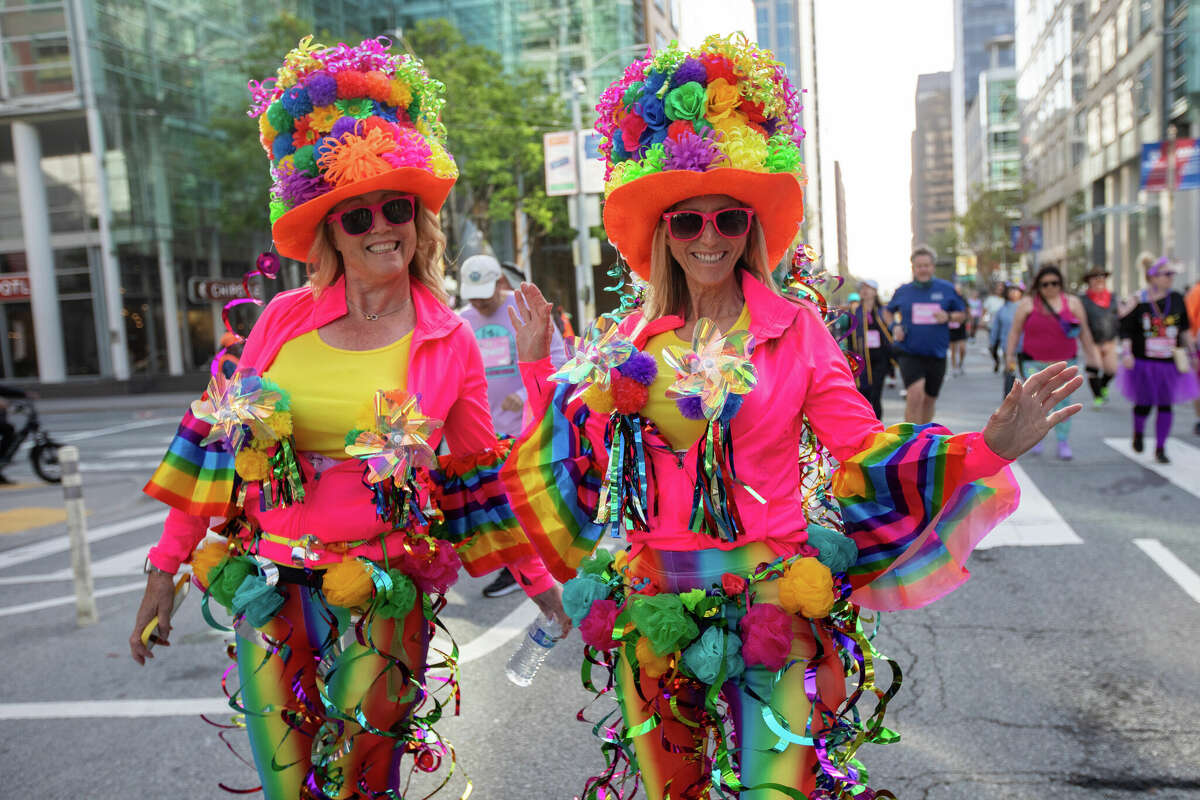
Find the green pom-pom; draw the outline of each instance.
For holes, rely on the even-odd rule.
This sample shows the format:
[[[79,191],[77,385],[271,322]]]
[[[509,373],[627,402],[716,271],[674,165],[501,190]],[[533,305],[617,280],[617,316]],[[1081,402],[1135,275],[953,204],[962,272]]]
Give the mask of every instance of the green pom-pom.
[[[233,604],[233,599],[245,578],[257,574],[257,565],[253,560],[243,556],[231,558],[226,558],[211,569],[208,574],[209,595],[226,608],[231,608]]]
[[[289,211],[291,207],[282,200],[272,200],[269,205],[269,218],[272,225],[280,218]]]
[[[764,161],[764,165],[768,172],[774,173],[789,172],[796,172],[801,169],[802,161],[802,155],[798,146],[785,136],[776,134],[768,142],[768,154]]]
[[[644,158],[641,162],[642,170],[643,175],[655,172],[659,172],[663,170],[666,156],[664,144],[660,142],[649,147]]]
[[[268,121],[275,130],[280,133],[289,132],[294,131],[294,119],[286,110],[280,101],[276,101],[269,106],[266,112]]]
[[[592,555],[582,561],[578,570],[579,574],[586,574],[598,576],[602,576],[606,572],[613,562],[613,555],[608,551],[599,547]]]
[[[314,154],[314,149],[312,145],[306,145],[297,149],[293,155],[293,163],[296,170],[310,176],[315,177],[319,172],[317,163]]]
[[[408,614],[414,606],[417,594],[417,590],[411,579],[399,570],[390,569],[387,573],[392,585],[389,592],[377,594],[375,602],[375,610],[378,615],[384,618],[401,618]]]

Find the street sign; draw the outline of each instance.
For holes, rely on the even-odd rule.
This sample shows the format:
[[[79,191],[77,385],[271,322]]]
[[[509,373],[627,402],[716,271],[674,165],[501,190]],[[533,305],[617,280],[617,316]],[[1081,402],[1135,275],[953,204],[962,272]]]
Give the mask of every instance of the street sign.
[[[1176,164],[1175,169],[1175,190],[1200,189],[1200,150],[1195,139],[1175,139]],[[1141,190],[1154,192],[1166,190],[1167,168],[1167,157],[1162,142],[1143,143],[1141,163]]]
[[[0,302],[21,302],[28,301],[31,297],[31,291],[28,273],[9,273],[0,275]]]
[[[604,190],[604,163],[600,147],[602,137],[593,131],[579,131],[577,136],[571,131],[544,133],[544,160],[547,196],[576,195],[577,191],[576,158],[581,165],[583,192],[587,194],[602,194]]]
[[[1035,224],[1010,225],[1010,245],[1014,252],[1021,253],[1039,251],[1043,248],[1042,229],[1041,225]]]
[[[208,302],[227,302],[234,299],[242,299],[247,297],[242,281],[237,279],[213,278],[194,277],[189,278],[188,285],[188,300],[194,304],[202,304]],[[250,284],[255,299],[261,300],[263,296],[261,281],[255,281]]]
[[[573,131],[546,132],[543,137],[545,177],[545,192],[547,196],[573,195],[577,193],[575,138]]]

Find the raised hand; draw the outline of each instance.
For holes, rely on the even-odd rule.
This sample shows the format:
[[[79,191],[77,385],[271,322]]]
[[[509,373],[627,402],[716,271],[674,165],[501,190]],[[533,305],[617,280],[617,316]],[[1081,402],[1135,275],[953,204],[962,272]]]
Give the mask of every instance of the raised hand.
[[[984,441],[997,455],[1009,459],[1015,459],[1041,441],[1049,430],[1081,410],[1081,404],[1074,404],[1057,411],[1051,409],[1081,386],[1083,381],[1076,366],[1068,367],[1065,362],[1056,362],[1023,381],[1017,380],[1000,406],[991,416],[983,431]]]
[[[551,318],[552,305],[546,300],[538,288],[530,283],[522,283],[514,293],[514,307],[509,307],[509,316],[514,328],[519,361],[532,362],[539,361],[549,356],[553,322]]]

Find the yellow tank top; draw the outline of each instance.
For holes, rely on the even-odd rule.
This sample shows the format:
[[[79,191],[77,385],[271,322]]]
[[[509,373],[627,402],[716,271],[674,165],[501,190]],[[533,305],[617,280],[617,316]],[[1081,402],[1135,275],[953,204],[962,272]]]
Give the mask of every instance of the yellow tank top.
[[[648,340],[643,350],[654,357],[658,366],[657,376],[649,390],[649,398],[642,415],[655,423],[670,445],[676,450],[688,450],[703,434],[707,423],[703,420],[686,419],[679,411],[675,400],[666,396],[667,389],[674,383],[676,376],[674,369],[665,362],[662,356],[663,350],[670,345],[690,347],[691,342],[683,340],[675,331],[668,331],[657,335]],[[747,330],[750,322],[750,315],[747,306],[743,306],[741,313],[732,327],[726,333],[736,330]]]
[[[392,390],[406,387],[411,333],[384,347],[359,351],[344,350],[325,344],[315,329],[285,343],[265,375],[289,393],[296,445],[299,450],[313,452],[335,459],[345,459],[345,436],[352,429],[368,425],[373,420],[373,398],[378,389]]]

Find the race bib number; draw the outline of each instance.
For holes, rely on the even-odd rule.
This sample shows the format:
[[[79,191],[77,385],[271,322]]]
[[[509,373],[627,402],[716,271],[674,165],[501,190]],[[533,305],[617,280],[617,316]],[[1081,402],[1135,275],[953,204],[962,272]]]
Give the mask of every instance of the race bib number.
[[[1145,344],[1145,354],[1147,358],[1166,359],[1173,357],[1173,353],[1174,339],[1166,337],[1151,337],[1146,339]]]
[[[881,335],[879,330],[875,329],[866,329],[866,342],[868,349],[875,349],[881,347]]]
[[[912,308],[912,324],[917,325],[932,325],[939,324],[936,318],[937,313],[942,310],[941,305],[937,303],[913,303]]]
[[[509,338],[505,337],[490,337],[477,340],[485,369],[512,365],[512,361]]]

